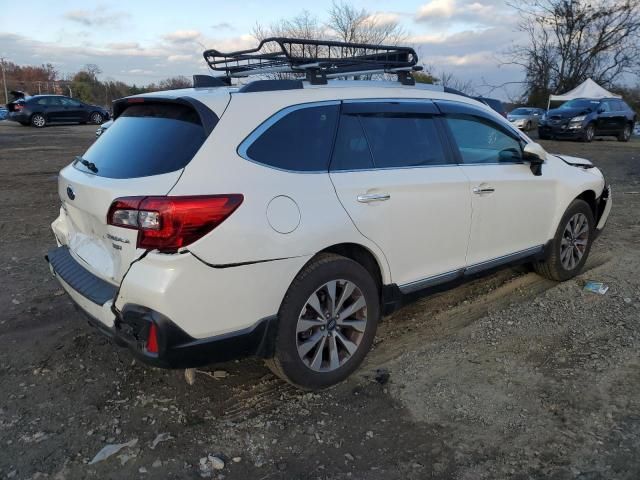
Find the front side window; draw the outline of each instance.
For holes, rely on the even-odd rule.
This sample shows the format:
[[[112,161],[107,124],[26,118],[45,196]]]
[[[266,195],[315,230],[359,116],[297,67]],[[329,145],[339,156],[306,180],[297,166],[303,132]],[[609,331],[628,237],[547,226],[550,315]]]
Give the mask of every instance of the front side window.
[[[463,164],[491,164],[503,162],[522,162],[522,150],[519,140],[508,134],[497,125],[486,119],[464,114],[450,114],[445,119],[456,142]]]
[[[240,154],[253,161],[280,169],[304,172],[328,171],[329,159],[333,142],[338,114],[339,105],[320,105],[293,109],[280,118],[279,114],[274,123],[268,121],[246,140],[249,145],[245,152],[243,143],[239,150]],[[254,134],[258,137],[253,139]]]

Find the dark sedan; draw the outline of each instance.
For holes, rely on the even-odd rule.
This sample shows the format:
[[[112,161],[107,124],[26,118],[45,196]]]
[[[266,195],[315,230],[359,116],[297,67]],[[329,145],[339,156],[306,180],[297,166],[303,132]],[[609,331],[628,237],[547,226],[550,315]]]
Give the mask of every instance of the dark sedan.
[[[539,135],[540,139],[559,138],[571,138],[589,142],[596,136],[615,136],[620,141],[625,142],[630,139],[636,120],[636,114],[623,100],[616,98],[595,99],[582,98],[570,100],[566,102],[558,108],[549,110],[539,123]]]
[[[26,125],[31,125],[40,129],[51,123],[90,123],[100,124],[109,119],[109,111],[99,106],[87,104],[73,98],[59,95],[37,95],[29,97],[19,98],[7,104],[9,112],[8,119]]]

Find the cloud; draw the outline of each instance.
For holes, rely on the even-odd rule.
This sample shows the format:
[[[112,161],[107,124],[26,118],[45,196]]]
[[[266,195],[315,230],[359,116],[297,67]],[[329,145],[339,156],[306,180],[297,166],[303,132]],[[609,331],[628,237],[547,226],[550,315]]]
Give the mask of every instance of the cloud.
[[[105,46],[110,49],[117,50],[128,50],[141,49],[141,48],[138,42],[117,42],[113,43],[109,43]]]
[[[197,40],[201,37],[201,33],[197,30],[176,30],[176,31],[168,33],[162,36],[163,39],[169,42],[174,43],[186,43],[193,42]]]
[[[234,28],[232,24],[228,22],[221,22],[210,26],[214,30],[233,30]]]
[[[170,62],[183,62],[188,61],[193,59],[193,55],[183,54],[185,55],[169,55],[166,59]]]
[[[113,27],[119,25],[123,19],[129,16],[129,14],[122,12],[117,12],[109,13],[105,7],[98,7],[92,10],[87,10],[81,9],[68,11],[64,14],[64,18],[73,22],[86,26],[99,26],[104,27],[109,26]]]
[[[387,25],[397,23],[399,23],[402,17],[402,14],[395,12],[376,12],[368,17],[367,20],[375,23],[379,25]]]
[[[456,10],[456,5],[455,0],[433,0],[421,6],[420,6],[416,15],[416,20],[420,21],[423,20],[432,20],[440,18],[449,18],[453,16]]]
[[[134,75],[145,75],[145,76],[154,74],[155,73],[151,70],[140,69],[136,68],[137,69],[131,69],[127,71],[122,71],[122,73],[126,73]]]

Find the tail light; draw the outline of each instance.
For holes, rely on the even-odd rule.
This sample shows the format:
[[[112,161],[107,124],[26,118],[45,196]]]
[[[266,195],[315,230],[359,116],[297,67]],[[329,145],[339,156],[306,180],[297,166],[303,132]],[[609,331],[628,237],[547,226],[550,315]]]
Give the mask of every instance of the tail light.
[[[146,344],[146,350],[150,353],[157,354],[159,350],[158,345],[157,332],[157,328],[155,323],[151,323]]]
[[[194,196],[175,196],[122,197],[115,200],[110,206],[107,217],[107,223],[114,226],[138,230],[137,248],[156,249],[163,251],[175,251],[196,241],[211,231],[229,217],[240,205],[244,198],[242,194],[228,194],[226,195]]]
[[[14,111],[16,111],[18,112],[23,110],[24,109],[24,105],[20,103],[16,103],[15,105],[14,103]]]

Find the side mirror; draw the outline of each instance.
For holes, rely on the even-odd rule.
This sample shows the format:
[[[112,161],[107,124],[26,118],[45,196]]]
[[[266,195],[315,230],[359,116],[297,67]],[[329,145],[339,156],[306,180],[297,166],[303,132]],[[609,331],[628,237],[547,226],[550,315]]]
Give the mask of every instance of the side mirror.
[[[535,176],[541,176],[541,165],[545,162],[547,157],[547,153],[541,145],[537,143],[532,142],[525,145],[523,150],[523,154],[524,160],[530,163],[530,167],[532,172]]]

